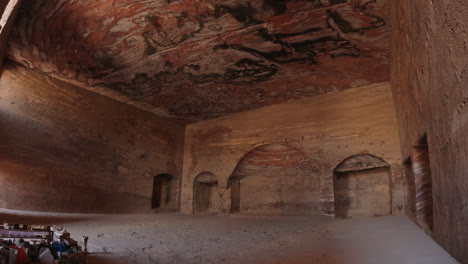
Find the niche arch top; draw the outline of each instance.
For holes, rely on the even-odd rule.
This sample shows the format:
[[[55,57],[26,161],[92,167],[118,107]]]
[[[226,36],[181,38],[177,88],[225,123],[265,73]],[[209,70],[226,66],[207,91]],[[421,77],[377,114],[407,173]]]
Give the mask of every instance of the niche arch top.
[[[241,175],[246,171],[258,168],[274,167],[277,168],[289,168],[294,166],[299,167],[304,167],[305,162],[308,160],[307,156],[301,151],[295,147],[282,143],[271,143],[258,146],[248,152],[240,159],[231,176],[231,178],[238,177],[243,177],[247,175]]]
[[[195,182],[206,183],[208,183],[209,184],[218,182],[217,176],[210,172],[202,172],[195,177]]]
[[[337,166],[334,170],[334,172],[348,172],[359,171],[378,168],[390,167],[390,165],[382,159],[372,154],[365,153],[361,154],[354,155],[345,159],[339,164]]]

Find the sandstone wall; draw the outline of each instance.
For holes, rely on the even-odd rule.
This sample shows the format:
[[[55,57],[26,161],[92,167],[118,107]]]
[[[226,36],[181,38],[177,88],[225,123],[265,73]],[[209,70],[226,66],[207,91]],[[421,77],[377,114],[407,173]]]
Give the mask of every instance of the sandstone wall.
[[[176,177],[171,199],[172,207],[178,208],[178,180],[182,170],[184,127],[140,110],[69,85],[16,65],[10,64],[2,68],[0,82],[0,207],[7,208],[40,211],[71,212],[146,212],[151,210],[151,199],[154,176],[161,173],[169,173]]]
[[[468,20],[466,15],[468,8],[465,1],[441,0],[437,1],[415,0],[392,1],[392,52],[391,83],[395,100],[401,138],[402,158],[407,159],[411,154],[412,147],[427,133],[428,148],[433,189],[433,238],[463,263],[468,263],[468,179],[466,175],[468,168],[468,136],[468,112],[467,108],[468,92],[467,56]]]
[[[293,182],[295,175],[302,175],[301,170],[308,170],[308,174],[313,181],[304,181],[310,190],[316,189],[319,194],[315,199],[312,190],[308,197],[314,201],[308,204],[315,213],[334,214],[333,169],[348,157],[362,153],[369,153],[381,158],[391,165],[390,172],[392,176],[391,182],[393,195],[392,210],[396,214],[403,209],[403,194],[401,172],[402,161],[400,153],[397,123],[394,108],[392,94],[388,83],[380,84],[362,87],[268,107],[189,125],[186,129],[181,209],[185,213],[192,213],[193,184],[195,177],[202,172],[210,172],[216,175],[219,185],[218,193],[220,197],[220,212],[229,212],[231,192],[229,187],[231,177],[239,168],[238,163],[247,159],[247,168],[258,172],[273,166],[275,171],[282,166],[290,167]],[[296,149],[307,158],[296,159],[302,155],[285,154],[277,158],[277,162],[265,164],[265,155],[250,156],[246,154],[270,144],[281,144],[290,147],[283,152],[292,153],[291,149]],[[319,208],[314,208],[313,204],[320,203]],[[251,166],[258,166],[255,170]]]

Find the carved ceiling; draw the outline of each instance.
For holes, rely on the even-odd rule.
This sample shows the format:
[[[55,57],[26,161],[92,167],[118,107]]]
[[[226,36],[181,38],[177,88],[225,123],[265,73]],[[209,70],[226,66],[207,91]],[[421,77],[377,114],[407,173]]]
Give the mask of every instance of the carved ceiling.
[[[312,0],[308,1],[290,0],[206,0],[202,1],[186,0],[24,0],[10,36],[8,55],[10,59],[49,75],[146,110],[187,123],[213,118],[269,105],[388,80],[390,40],[389,0]]]

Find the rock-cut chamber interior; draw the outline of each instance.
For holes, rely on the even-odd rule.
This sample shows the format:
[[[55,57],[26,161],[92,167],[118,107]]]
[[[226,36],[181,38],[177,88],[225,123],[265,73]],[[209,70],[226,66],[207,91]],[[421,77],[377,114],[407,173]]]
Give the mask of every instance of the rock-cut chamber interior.
[[[0,2],[0,263],[92,263],[192,264],[201,263],[376,264],[435,264],[468,263],[468,158],[467,74],[466,41],[468,4],[463,1],[387,0],[252,1],[126,0],[8,0]]]

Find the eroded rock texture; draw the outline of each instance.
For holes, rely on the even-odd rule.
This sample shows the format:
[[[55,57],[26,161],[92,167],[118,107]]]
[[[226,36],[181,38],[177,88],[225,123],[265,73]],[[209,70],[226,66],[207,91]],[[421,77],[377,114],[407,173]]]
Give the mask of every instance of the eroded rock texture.
[[[320,214],[320,178],[318,174],[314,172],[314,166],[304,153],[290,146],[281,144],[269,144],[257,148],[246,154],[236,168],[231,178],[231,185],[238,184],[231,193],[231,209],[243,213],[282,214]]]
[[[201,120],[299,98],[388,80],[389,42],[389,0],[323,0],[301,1],[292,0],[270,1],[211,0],[207,1],[157,1],[139,0],[135,1],[113,0],[100,1],[36,0],[25,0],[12,35],[8,56],[13,60],[51,75],[161,115],[175,117],[184,122]]]

